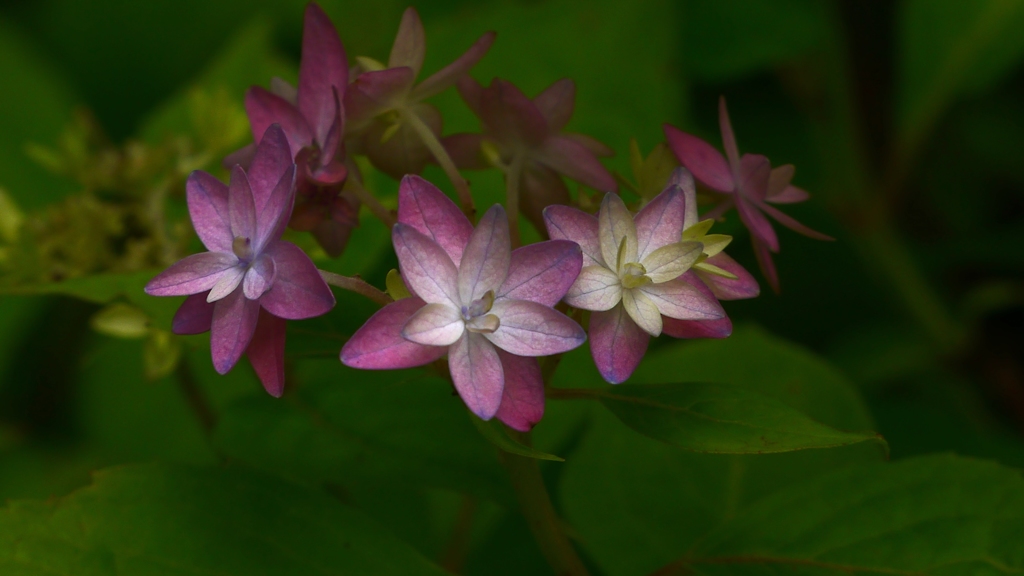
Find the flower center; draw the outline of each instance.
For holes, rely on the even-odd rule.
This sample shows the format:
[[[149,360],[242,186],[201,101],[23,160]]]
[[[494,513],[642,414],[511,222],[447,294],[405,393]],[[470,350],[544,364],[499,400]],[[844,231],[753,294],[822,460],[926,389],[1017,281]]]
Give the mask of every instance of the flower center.
[[[235,237],[232,244],[232,251],[241,261],[247,264],[252,260],[253,256],[251,243],[251,239],[247,237]]]
[[[474,301],[468,306],[462,306],[461,313],[467,330],[471,332],[484,333],[492,333],[500,327],[500,320],[496,315],[487,313],[492,309],[494,301],[494,293],[491,289],[480,298]]]
[[[653,282],[646,274],[646,269],[641,263],[631,262],[624,265],[620,271],[620,277],[623,287],[629,289],[637,288]]]

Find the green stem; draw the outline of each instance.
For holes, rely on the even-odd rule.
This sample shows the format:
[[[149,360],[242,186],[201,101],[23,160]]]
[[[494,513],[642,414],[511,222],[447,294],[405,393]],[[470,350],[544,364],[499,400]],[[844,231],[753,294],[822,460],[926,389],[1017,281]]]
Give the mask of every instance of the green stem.
[[[182,357],[179,361],[174,372],[176,382],[186,402],[198,421],[207,439],[211,437],[217,421],[216,415],[195,377],[186,358]]]
[[[394,301],[390,296],[358,277],[349,277],[322,270],[318,270],[321,276],[327,284],[357,293],[369,299],[382,306],[392,303]]]
[[[412,127],[451,181],[455,189],[464,213],[472,220],[475,214],[475,208],[468,184],[459,172],[453,161],[434,133],[418,115],[408,110],[402,109],[401,114],[404,121],[409,123]]]
[[[464,495],[457,513],[450,540],[438,563],[445,569],[455,574],[461,573],[469,550],[472,533],[472,527],[477,507],[477,500],[472,496]]]
[[[396,223],[396,218],[392,211],[383,206],[376,198],[357,181],[353,178],[349,178],[346,183],[346,188],[350,191],[365,205],[370,209],[371,213],[390,228]]]
[[[519,213],[520,183],[524,162],[524,156],[521,154],[516,154],[505,174],[506,184],[506,201],[511,241],[513,249],[518,247],[521,243],[519,229]]]

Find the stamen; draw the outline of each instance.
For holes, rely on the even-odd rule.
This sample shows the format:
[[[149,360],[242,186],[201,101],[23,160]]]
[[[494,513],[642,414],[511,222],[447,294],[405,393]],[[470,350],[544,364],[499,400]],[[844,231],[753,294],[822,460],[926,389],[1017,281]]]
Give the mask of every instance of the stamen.
[[[495,314],[486,314],[486,315],[473,318],[466,322],[465,327],[469,332],[480,333],[494,333],[500,326],[500,320]]]
[[[252,259],[252,251],[250,238],[244,237],[235,237],[232,244],[232,252],[241,260],[247,262]]]

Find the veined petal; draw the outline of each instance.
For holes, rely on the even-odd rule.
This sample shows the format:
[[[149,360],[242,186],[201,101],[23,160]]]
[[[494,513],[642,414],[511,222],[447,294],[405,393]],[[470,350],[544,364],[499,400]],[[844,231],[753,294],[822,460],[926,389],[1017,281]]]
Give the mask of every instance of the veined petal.
[[[243,291],[246,297],[252,300],[258,300],[263,294],[269,290],[274,283],[276,272],[274,261],[269,255],[263,254],[253,262],[245,273],[243,281]]]
[[[246,269],[243,265],[239,264],[222,273],[217,281],[207,295],[207,301],[211,303],[221,300],[233,293],[242,281],[246,273]]]
[[[684,206],[683,231],[697,224],[699,217],[696,196],[696,189],[693,175],[689,170],[684,167],[680,167],[673,170],[666,188],[673,186],[678,186],[682,193]]]
[[[264,309],[260,309],[255,331],[246,351],[246,356],[267,392],[274,397],[279,397],[283,394],[285,381],[284,370],[284,358],[286,331],[286,321],[271,314]]]
[[[736,204],[736,208],[741,220],[745,226],[750,232],[753,239],[760,244],[765,246],[773,252],[779,252],[779,246],[778,238],[770,222],[762,212],[753,203],[742,198],[737,198]]]
[[[493,43],[496,36],[495,32],[491,31],[484,34],[464,53],[454,61],[421,82],[413,91],[411,95],[414,100],[420,101],[440,93],[456,83],[462,77],[484,56]]]
[[[181,335],[199,334],[210,330],[212,322],[214,304],[207,303],[205,292],[188,296],[176,312],[172,321],[172,332]]]
[[[535,155],[535,159],[559,173],[601,192],[615,192],[619,188],[614,178],[591,151],[581,144],[571,138],[560,135],[554,135],[544,140]]]
[[[532,301],[548,306],[553,306],[562,299],[581,271],[583,258],[581,250],[577,243],[566,240],[552,240],[531,244],[512,251],[508,275],[502,285],[495,293],[496,297]]]
[[[504,144],[511,146],[520,144],[532,149],[539,146],[549,134],[547,123],[540,111],[533,102],[514,85],[504,80],[494,79],[489,87],[482,90],[480,102],[481,119],[488,132]]]
[[[258,216],[257,222],[262,230],[266,224],[266,219],[261,217],[264,213],[283,174],[294,164],[293,157],[286,135],[279,124],[272,124],[261,136],[252,162],[246,170],[246,174],[250,185],[254,201],[255,211]]]
[[[299,72],[297,99],[297,108],[308,121],[318,141],[322,143],[335,115],[334,91],[343,92],[348,85],[348,61],[338,33],[328,17],[319,6],[311,2],[305,10],[301,58]]]
[[[509,270],[511,251],[508,220],[504,210],[500,205],[494,205],[481,217],[466,246],[458,273],[458,286],[461,302],[468,303],[482,297],[486,292],[499,288],[507,276]]]
[[[571,79],[563,78],[553,83],[536,96],[533,101],[545,118],[552,133],[556,133],[561,131],[568,123],[574,111],[576,89],[575,84]]]
[[[228,204],[232,238],[248,238],[255,244],[257,237],[256,212],[251,188],[247,177],[243,169],[236,165],[232,171],[229,187]]]
[[[695,178],[707,186],[720,192],[727,193],[733,192],[736,186],[730,166],[722,154],[706,142],[694,136],[684,132],[670,125],[664,124],[664,131],[670,147],[681,163],[692,172]]]
[[[418,76],[422,67],[425,51],[425,35],[422,22],[415,8],[409,6],[404,13],[389,56],[388,68],[407,66],[413,70],[414,76]]]
[[[459,271],[445,251],[435,242],[408,225],[397,223],[392,230],[392,237],[399,263],[402,277],[413,293],[429,303],[447,303],[456,307],[461,306],[458,283]]]
[[[288,241],[275,241],[266,248],[264,255],[273,259],[276,271],[276,276],[270,289],[262,295],[260,302],[269,312],[281,318],[297,320],[319,316],[330,310],[335,304],[335,298],[329,287],[320,275],[315,265],[301,249]]]
[[[676,338],[726,338],[732,333],[732,324],[728,316],[713,320],[684,320],[663,316],[663,333]],[[710,288],[692,271],[682,278],[709,300],[716,298]]]
[[[460,311],[447,304],[435,304],[426,305],[413,314],[405,324],[401,331],[403,337],[415,343],[432,346],[448,346],[456,342],[466,330]]]
[[[564,301],[575,308],[598,311],[609,310],[618,304],[622,297],[623,289],[618,275],[601,265],[593,265],[582,268],[581,272],[564,297]]]
[[[145,292],[152,296],[178,296],[195,294],[209,290],[215,285],[223,274],[238,264],[238,259],[232,253],[214,252],[205,252],[189,256],[172,265],[158,275],[146,285]]]
[[[500,319],[500,326],[496,331],[483,335],[501,349],[519,356],[545,356],[565,352],[581,345],[587,339],[584,330],[575,322],[563,314],[547,306],[526,300],[499,300],[490,311]]]
[[[356,331],[343,347],[340,356],[342,363],[353,368],[368,369],[396,369],[420,366],[435,361],[447,352],[447,348],[417,344],[402,337],[401,332],[404,325],[415,312],[427,304],[418,297],[408,297],[387,305],[370,317],[364,325]]]
[[[617,266],[619,249],[624,237],[625,239],[625,262],[637,262],[637,232],[632,215],[618,195],[610,193],[605,196],[598,214],[600,247],[603,260],[610,267]]]
[[[780,223],[790,229],[800,234],[814,239],[826,241],[832,241],[836,240],[832,237],[809,228],[781,211],[763,202],[757,206]]]
[[[468,332],[449,348],[449,368],[455,388],[469,409],[482,419],[488,420],[494,416],[501,402],[504,385],[504,375],[502,366],[494,346],[480,334]]]
[[[651,281],[656,284],[663,283],[677,278],[689,269],[703,253],[703,246],[700,242],[688,241],[681,241],[658,248],[641,262],[644,266]]]
[[[197,170],[189,175],[186,186],[188,208],[194,229],[202,242],[207,249],[214,252],[231,252],[233,237],[231,233],[228,206],[228,187],[210,174]]]
[[[733,129],[732,128],[724,96],[721,96],[719,102],[719,120],[723,143],[726,154],[731,166],[738,167],[740,163],[740,157]]]
[[[682,234],[686,206],[684,194],[679,186],[670,186],[654,198],[638,212],[634,220],[636,228],[638,260],[646,265],[646,258],[660,248],[678,243]]]
[[[237,290],[215,304],[211,329],[211,350],[214,367],[218,373],[225,374],[232,368],[247,348],[255,331],[260,309],[259,302],[245,298],[241,290]]]
[[[712,296],[706,294],[692,285],[684,277],[658,284],[650,284],[633,291],[634,295],[638,292],[643,293],[648,301],[654,305],[660,314],[668,317],[686,320],[715,320],[724,317],[725,313],[718,301]]]
[[[647,333],[656,337],[661,334],[662,328],[661,312],[655,302],[639,289],[622,290],[622,304],[626,312],[639,327]]]
[[[418,175],[406,175],[400,182],[398,198],[398,222],[412,227],[442,247],[456,266],[460,265],[463,252],[473,232],[473,226],[455,203],[435,186]]]
[[[745,198],[756,201],[761,201],[766,197],[771,173],[770,161],[767,157],[757,154],[744,154],[740,161],[739,184],[739,190]]]
[[[293,211],[296,195],[295,191],[296,179],[296,166],[292,164],[286,168],[270,194],[263,208],[257,214],[257,227],[259,231],[258,237],[254,241],[254,253],[261,253],[268,243],[279,239],[287,226]]]
[[[706,262],[733,274],[737,278],[733,279],[725,278],[720,276],[703,273],[699,269],[695,269],[696,274],[710,289],[719,300],[732,300],[753,298],[759,295],[760,289],[757,282],[751,274],[731,257],[723,252],[709,258]]]
[[[357,130],[365,126],[376,116],[392,108],[402,95],[406,94],[412,85],[415,77],[411,68],[404,67],[390,68],[378,71],[364,72],[344,91],[344,108],[347,120],[353,130]]]
[[[259,141],[271,125],[276,123],[281,126],[289,142],[289,149],[294,153],[307,146],[313,142],[314,134],[306,120],[294,105],[290,103],[283,98],[255,85],[247,91],[245,98],[245,107],[252,129],[254,140]]]
[[[625,381],[633,373],[646,351],[650,336],[633,321],[621,304],[607,311],[596,312],[591,315],[589,337],[592,357],[603,378],[610,383],[617,384]]]
[[[320,167],[313,171],[318,174],[325,172],[324,167],[338,162],[337,153],[345,131],[345,114],[341,102],[341,94],[342,88],[335,88],[332,95],[333,111],[329,125],[317,134],[317,142],[320,146]],[[339,178],[340,169],[334,169],[323,175],[328,178],[337,178],[337,180],[324,182],[328,184],[340,181],[344,174]]]
[[[544,219],[549,237],[553,239],[563,239],[577,243],[581,248],[583,255],[583,266],[604,265],[599,238],[599,226],[598,219],[594,216],[568,206],[558,205],[551,205],[544,209]]]
[[[462,133],[447,136],[441,139],[442,144],[457,167],[461,169],[476,170],[489,169],[491,165],[484,156],[482,152],[482,144],[485,139],[482,134]]]
[[[544,406],[544,388],[541,371],[536,359],[513,355],[499,349],[497,353],[501,362],[505,378],[501,403],[495,416],[509,427],[524,432],[528,431],[543,418]]]

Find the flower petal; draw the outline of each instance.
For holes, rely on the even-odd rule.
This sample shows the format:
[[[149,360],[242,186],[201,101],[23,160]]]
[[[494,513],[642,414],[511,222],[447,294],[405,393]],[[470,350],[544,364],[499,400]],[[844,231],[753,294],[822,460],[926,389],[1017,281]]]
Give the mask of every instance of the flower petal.
[[[519,356],[545,356],[565,352],[581,345],[586,339],[585,331],[575,322],[560,312],[541,304],[525,300],[501,300],[496,302],[490,312],[500,318],[500,325],[496,331],[483,335],[501,349]]]
[[[598,214],[600,247],[602,256],[609,268],[617,266],[619,247],[625,237],[625,262],[637,262],[637,233],[633,217],[621,199],[617,194],[607,193],[605,196]]]
[[[411,316],[426,304],[418,297],[408,297],[387,305],[370,317],[364,325],[356,331],[343,347],[340,356],[342,363],[350,367],[364,369],[393,369],[408,368],[427,364],[443,356],[449,350],[444,347],[426,346],[412,342],[402,337],[402,328]]]
[[[730,166],[722,154],[709,144],[693,135],[684,132],[666,123],[663,128],[670,147],[681,163],[693,173],[694,177],[705,185],[720,192],[727,193],[733,192],[736,186]]]
[[[460,96],[475,116],[482,119],[481,105],[483,86],[471,76],[466,75],[456,81],[456,88]]]
[[[494,416],[498,409],[502,399],[504,380],[503,368],[494,346],[480,334],[468,332],[449,348],[449,368],[455,388],[469,409],[482,419],[488,420]]]
[[[194,229],[207,250],[218,252],[231,252],[233,238],[230,228],[230,219],[228,209],[228,187],[210,174],[196,169],[189,175],[186,186],[188,208]]]
[[[311,2],[307,6],[304,16],[304,24],[297,96],[297,108],[307,120],[318,142],[323,143],[335,116],[335,104],[334,91],[343,92],[348,85],[348,64],[347,57],[337,31],[327,16],[319,6]]]
[[[214,252],[205,252],[189,256],[172,265],[152,279],[145,287],[145,292],[152,296],[178,296],[196,294],[210,290],[220,279],[225,272],[238,264],[238,259],[232,253]]]
[[[511,255],[511,245],[508,221],[505,211],[500,205],[494,205],[481,217],[466,246],[458,273],[458,286],[461,302],[468,303],[482,297],[487,291],[499,289],[508,274]]]
[[[759,242],[756,238],[752,237],[752,244],[760,269],[771,287],[777,295],[780,291],[780,285],[777,270],[772,259],[770,247]]]
[[[795,172],[795,167],[791,164],[787,164],[771,169],[766,195],[766,198],[771,198],[783,192],[790,184]]]
[[[737,146],[735,136],[733,131],[724,96],[721,96],[719,102],[719,121],[723,142],[723,146],[726,152],[726,156],[733,167],[739,166],[740,162],[740,157]]]
[[[778,238],[770,222],[767,218],[758,208],[755,204],[742,198],[737,198],[736,204],[736,208],[741,220],[746,228],[750,231],[752,238],[758,243],[767,247],[773,252],[779,252],[779,243]]]
[[[269,255],[263,254],[253,262],[245,273],[243,281],[243,291],[246,297],[252,300],[258,300],[263,294],[269,290],[274,283],[276,275],[276,269],[274,261]]]
[[[260,309],[255,331],[246,351],[246,356],[267,392],[274,397],[279,397],[283,394],[285,381],[284,370],[284,359],[286,328],[286,321],[271,314],[264,309]]]
[[[639,289],[623,290],[622,301],[623,307],[627,313],[640,328],[655,338],[661,334],[662,328],[661,312],[655,302]]]
[[[541,371],[537,359],[516,356],[499,349],[497,352],[503,368],[504,376],[504,385],[501,403],[495,416],[509,427],[524,432],[528,431],[543,418],[544,408],[544,388]]]
[[[512,147],[519,145],[534,148],[540,145],[549,134],[547,123],[537,106],[514,85],[504,80],[494,79],[489,87],[485,88],[481,93],[480,105],[481,119],[487,131],[503,144]]]
[[[289,149],[294,153],[312,144],[314,136],[313,132],[306,120],[295,106],[284,99],[260,87],[254,86],[247,91],[245,98],[245,108],[250,121],[254,139],[258,142],[272,124],[276,123],[281,126],[289,142]]]
[[[693,270],[696,274],[710,289],[719,300],[732,300],[753,298],[759,295],[760,289],[756,280],[746,269],[725,253],[720,253],[707,259],[706,262],[733,274],[737,278],[731,279],[716,275],[704,273],[697,269]]]
[[[535,159],[562,174],[589,187],[601,192],[616,192],[618,187],[614,178],[591,151],[578,142],[565,136],[554,135],[545,139],[535,155]]]
[[[408,174],[419,174],[432,158],[431,152],[426,146],[423,139],[410,122],[404,120],[397,124],[386,116],[377,116],[368,126],[360,142],[364,152],[376,168],[397,180]],[[440,137],[443,122],[439,112],[432,104],[420,103],[405,109],[411,114],[417,116],[436,138]]]
[[[465,331],[465,324],[459,311],[449,304],[428,304],[421,308],[406,322],[401,331],[403,337],[415,343],[431,346],[448,346],[456,342]]]
[[[799,222],[793,218],[766,203],[759,203],[757,206],[781,224],[798,233],[811,238],[824,241],[834,241],[834,238],[825,234],[816,231]]]
[[[703,252],[703,246],[700,242],[690,241],[684,241],[664,246],[656,250],[641,262],[647,270],[646,275],[656,284],[666,282],[677,278],[689,269],[699,259]]]
[[[388,64],[389,68],[405,66],[412,69],[414,77],[418,75],[422,67],[425,51],[425,35],[422,22],[415,8],[409,6],[404,13],[389,56]]]
[[[363,72],[344,92],[344,111],[351,130],[358,130],[364,127],[376,116],[392,108],[413,84],[415,76],[411,68],[405,66],[375,71]]]
[[[487,53],[493,43],[496,36],[494,31],[484,33],[465,53],[450,64],[430,76],[413,89],[411,96],[415,101],[420,101],[440,93],[456,83],[462,77]]]
[[[430,303],[447,303],[457,307],[461,306],[458,283],[459,271],[445,251],[435,242],[410,226],[399,223],[392,228],[392,237],[399,264],[402,277],[413,293]]]
[[[482,145],[484,138],[481,134],[459,133],[442,138],[442,144],[457,167],[461,169],[478,170],[487,169],[492,167],[482,153]]]
[[[435,186],[418,175],[407,175],[401,180],[398,196],[398,222],[412,227],[441,246],[456,266],[460,264],[463,252],[473,232],[473,226],[457,205]]]
[[[682,193],[684,206],[683,231],[698,223],[700,217],[698,211],[696,196],[696,189],[692,173],[684,167],[679,167],[673,171],[668,182],[667,187],[672,186],[678,186]]]
[[[259,302],[245,298],[241,290],[237,290],[215,304],[211,329],[211,350],[214,367],[218,373],[225,374],[232,368],[248,346],[255,331],[260,309]]]
[[[268,246],[263,254],[273,259],[276,271],[276,276],[270,289],[262,295],[260,302],[269,312],[281,318],[294,320],[310,318],[322,315],[331,309],[335,303],[335,298],[329,287],[320,275],[315,265],[305,253],[295,245],[286,241],[275,241]]]
[[[646,352],[650,336],[637,325],[621,305],[606,311],[591,314],[589,338],[592,357],[603,378],[610,383],[617,384],[625,381],[634,371]]]
[[[638,292],[642,292],[657,309],[660,314],[668,317],[686,320],[715,320],[724,317],[725,313],[717,299],[693,286],[687,279],[693,276],[689,276],[658,284],[650,284],[633,291],[634,295]]]
[[[262,214],[270,201],[274,190],[278,185],[282,176],[294,162],[293,155],[286,136],[280,125],[275,123],[271,125],[261,137],[251,164],[245,171],[251,188],[257,215]],[[264,220],[258,217],[257,221],[263,229]]]
[[[810,198],[809,193],[802,189],[793,185],[789,185],[777,193],[773,195],[769,191],[769,196],[766,197],[766,201],[778,204],[788,204],[804,202]]]
[[[245,265],[239,264],[223,272],[215,285],[210,290],[207,295],[207,301],[211,303],[221,300],[233,293],[241,283],[246,273]]]
[[[544,220],[549,237],[553,239],[563,239],[577,243],[581,248],[583,255],[583,266],[604,265],[599,239],[599,226],[598,219],[594,216],[568,206],[558,205],[551,205],[544,209]]]
[[[172,321],[172,332],[181,335],[188,335],[199,334],[210,330],[212,322],[214,304],[207,302],[205,292],[188,296],[176,312]]]
[[[583,267],[576,280],[571,286],[564,297],[565,302],[578,309],[599,311],[608,310],[618,304],[622,297],[623,289],[618,275],[601,265]]]
[[[234,238],[246,238],[255,243],[257,236],[256,214],[253,196],[248,179],[243,169],[239,166],[235,166],[231,173],[229,188],[228,204],[231,232]]]
[[[646,264],[647,257],[660,248],[679,243],[683,229],[686,206],[685,199],[682,189],[678,186],[669,186],[654,198],[638,212],[634,220],[636,228],[638,260]]]
[[[676,338],[726,338],[732,333],[732,324],[728,316],[713,320],[684,320],[663,316],[663,333]],[[715,299],[712,291],[692,270],[682,278],[708,299]]]
[[[544,228],[543,210],[551,205],[567,205],[572,203],[568,188],[562,177],[550,168],[538,162],[530,161],[525,163],[520,182],[520,211],[536,228],[540,229]]]
[[[562,299],[581,271],[583,259],[581,249],[577,243],[566,240],[552,240],[531,244],[512,251],[508,275],[502,285],[496,292],[496,297],[532,301],[548,306],[553,306]]]
[[[287,226],[292,214],[296,197],[295,189],[296,181],[296,166],[292,164],[286,168],[270,194],[263,208],[257,212],[257,226],[259,233],[255,240],[254,253],[260,253],[268,243],[279,239]]]
[[[551,132],[560,132],[570,120],[574,110],[576,90],[575,84],[571,79],[563,78],[553,83],[534,98],[533,102],[544,116]]]

